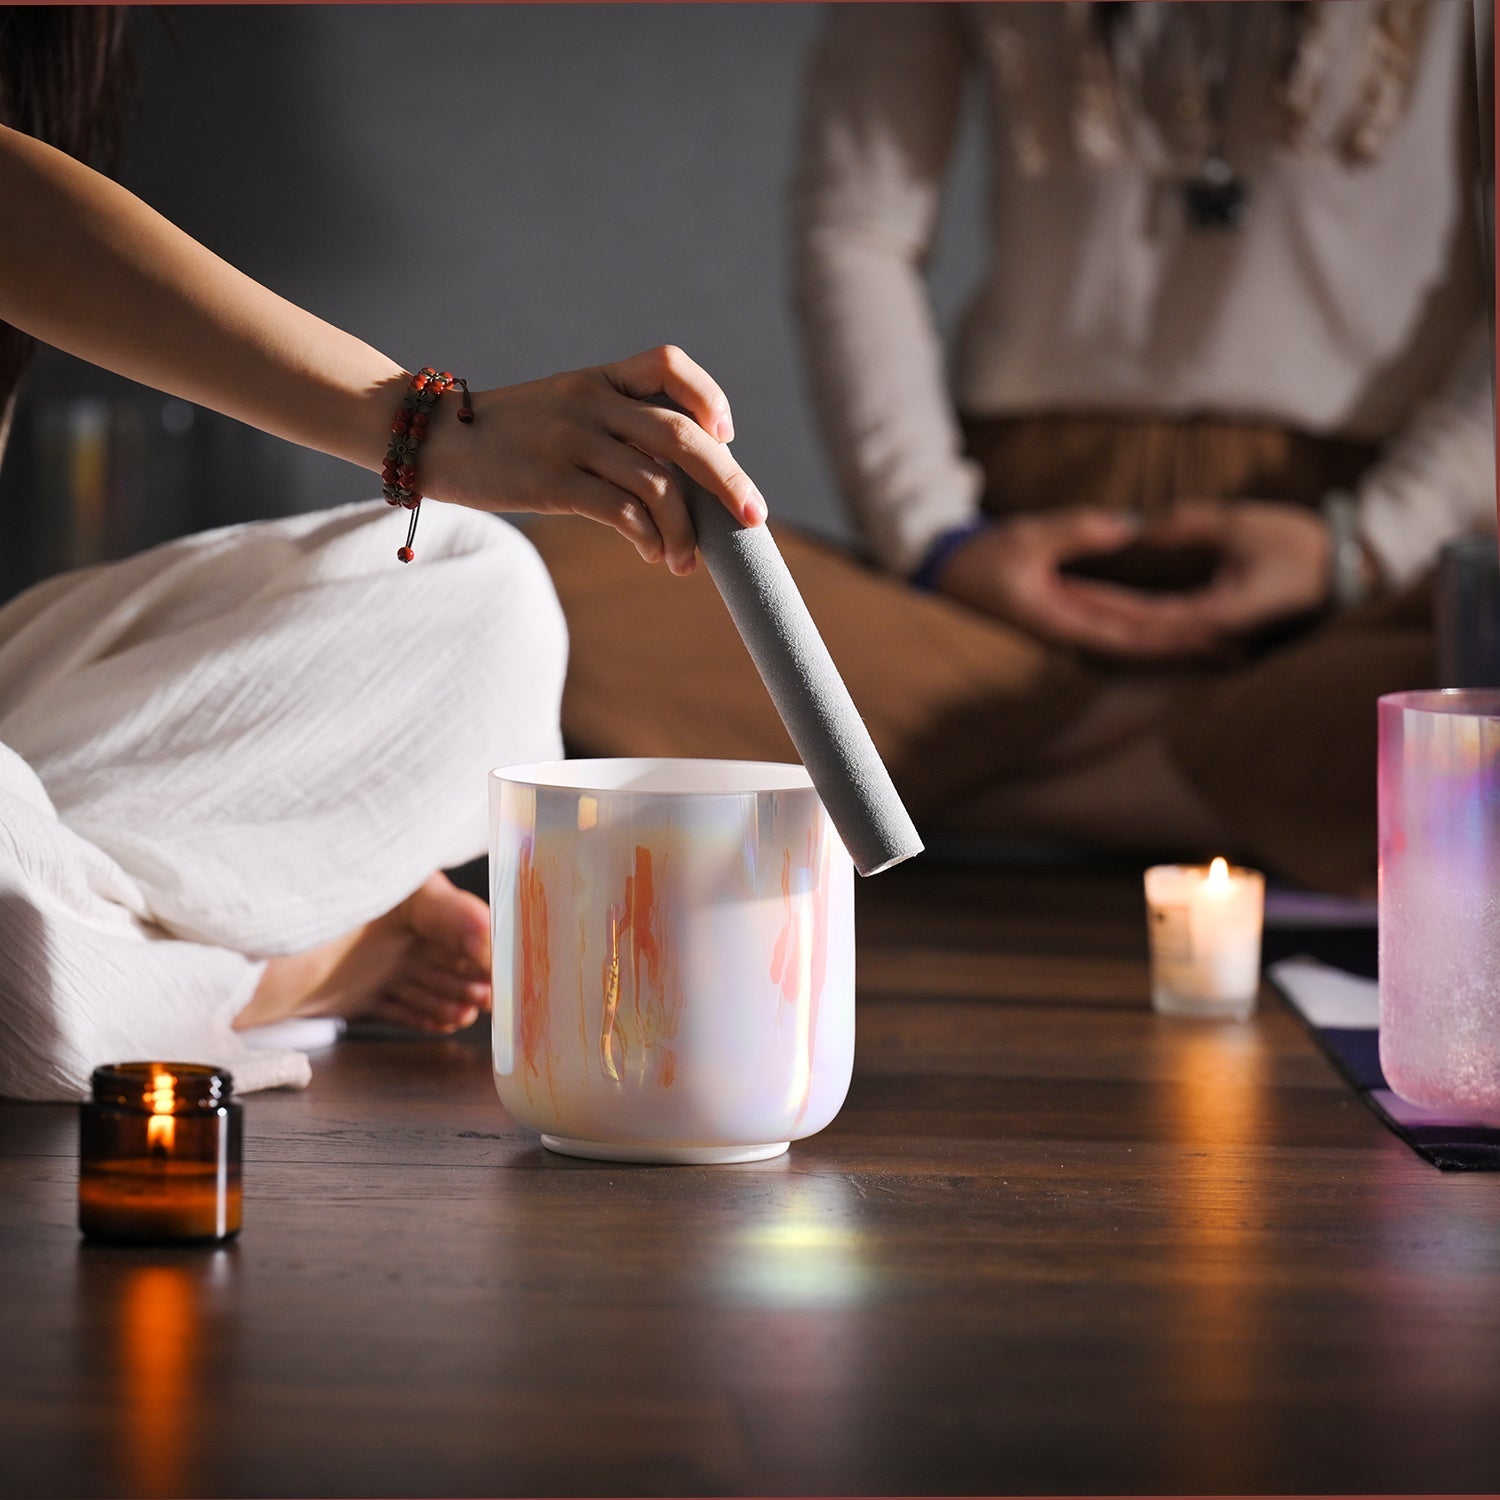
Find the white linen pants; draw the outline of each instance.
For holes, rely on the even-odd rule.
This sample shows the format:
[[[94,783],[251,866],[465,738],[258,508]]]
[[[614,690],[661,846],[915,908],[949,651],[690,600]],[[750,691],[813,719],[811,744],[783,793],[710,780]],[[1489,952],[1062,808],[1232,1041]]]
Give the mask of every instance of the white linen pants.
[[[112,564],[57,576],[0,609],[0,1094],[40,1100],[83,1097],[95,1065],[137,1059],[204,1061],[230,1068],[241,1091],[308,1081],[305,1055],[247,1049],[230,1024],[254,991],[267,956],[307,950],[391,909],[434,871],[476,858],[486,847],[486,772],[494,766],[560,755],[558,716],[566,653],[565,627],[547,572],[521,532],[492,516],[429,504],[413,565],[395,560],[401,525],[379,502],[209,531]]]

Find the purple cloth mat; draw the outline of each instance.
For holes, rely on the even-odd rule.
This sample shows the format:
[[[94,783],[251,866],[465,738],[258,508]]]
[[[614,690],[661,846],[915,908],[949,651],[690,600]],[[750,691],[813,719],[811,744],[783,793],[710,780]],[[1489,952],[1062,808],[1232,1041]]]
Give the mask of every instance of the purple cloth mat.
[[[1302,1018],[1325,1053],[1378,1117],[1419,1155],[1444,1171],[1500,1171],[1500,1129],[1450,1118],[1408,1103],[1389,1090],[1378,1060],[1378,1029],[1320,1028]]]
[[[1293,997],[1277,985],[1293,1012],[1301,1019],[1335,1067],[1383,1123],[1425,1160],[1444,1171],[1500,1171],[1500,1128],[1453,1119],[1408,1103],[1390,1090],[1379,1063],[1378,1027],[1325,1027],[1314,1024],[1301,1010]],[[1275,934],[1268,929],[1266,963],[1300,952],[1347,971],[1372,977],[1375,969],[1375,931],[1356,933],[1345,929],[1327,932],[1303,927],[1293,932]]]

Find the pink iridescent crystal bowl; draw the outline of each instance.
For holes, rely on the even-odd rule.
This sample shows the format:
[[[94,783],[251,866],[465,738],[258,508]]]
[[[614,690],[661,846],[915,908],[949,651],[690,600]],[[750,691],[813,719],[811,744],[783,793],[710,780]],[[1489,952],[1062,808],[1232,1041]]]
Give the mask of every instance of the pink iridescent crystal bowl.
[[[851,862],[802,766],[771,763],[659,759],[551,761],[503,768],[490,773],[491,892],[494,947],[494,1073],[504,1108],[555,1152],[610,1160],[697,1163],[746,1162],[772,1157],[829,1124],[846,1096],[852,1069],[854,1034],[853,872]]]
[[[1413,1103],[1468,1121],[1500,1124],[1500,689],[1418,691],[1386,695],[1379,700],[1379,829],[1380,1057],[1391,1089]]]

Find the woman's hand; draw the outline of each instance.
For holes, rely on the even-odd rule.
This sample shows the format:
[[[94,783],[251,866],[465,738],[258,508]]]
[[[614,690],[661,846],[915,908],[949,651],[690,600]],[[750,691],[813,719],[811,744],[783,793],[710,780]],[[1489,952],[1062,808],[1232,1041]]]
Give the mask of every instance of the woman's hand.
[[[1135,517],[1089,508],[1022,514],[999,521],[964,544],[945,565],[938,579],[939,591],[1054,643],[1081,648],[1120,659],[1141,662],[1185,659],[1214,653],[1220,644],[1220,632],[1189,595],[1151,594],[1113,584],[1066,576],[1059,570],[1069,559],[1122,547],[1142,534]]]
[[[1316,511],[1283,502],[1245,500],[1232,502],[1186,502],[1152,525],[1142,538],[1162,545],[1209,544],[1219,552],[1221,559],[1212,581],[1191,599],[1201,619],[1227,637],[1244,636],[1264,626],[1311,612],[1327,603],[1330,592],[1331,539],[1326,524]]]
[[[436,498],[490,511],[580,514],[616,528],[649,563],[664,559],[673,574],[688,574],[695,566],[695,535],[680,486],[665,465],[676,465],[718,497],[737,520],[753,526],[766,519],[765,501],[725,446],[734,436],[728,401],[716,383],[680,349],[666,345],[613,364],[561,374],[524,384],[473,393],[473,424],[460,424],[444,411],[458,396],[443,397],[417,459],[420,489]],[[650,404],[646,398],[665,394],[682,412]]]

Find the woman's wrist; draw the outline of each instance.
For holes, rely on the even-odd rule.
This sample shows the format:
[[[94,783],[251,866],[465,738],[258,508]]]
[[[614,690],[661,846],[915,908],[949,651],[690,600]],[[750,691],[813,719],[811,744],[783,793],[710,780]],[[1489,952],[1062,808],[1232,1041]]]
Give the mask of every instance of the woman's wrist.
[[[954,556],[969,542],[982,533],[990,529],[992,523],[987,517],[977,516],[969,520],[940,532],[930,544],[919,565],[909,576],[909,582],[916,588],[925,592],[937,592],[943,572]]]
[[[411,378],[390,425],[390,439],[382,466],[383,494],[389,504],[402,506],[411,512],[406,543],[397,551],[398,560],[408,564],[415,556],[413,547],[426,480],[418,476],[418,451],[425,442],[436,406],[447,393],[463,391],[455,416],[460,423],[469,424],[474,418],[466,382],[450,373],[427,365]]]
[[[357,413],[353,414],[359,425],[359,452],[354,461],[364,468],[379,472],[385,459],[391,435],[390,431],[392,420],[414,373],[393,364],[389,371],[356,396]]]
[[[312,391],[308,419],[316,412],[317,429],[301,436],[286,432],[280,434],[375,473],[380,472],[390,440],[391,421],[413,374],[372,349],[370,358],[344,374],[329,377],[322,391]]]

